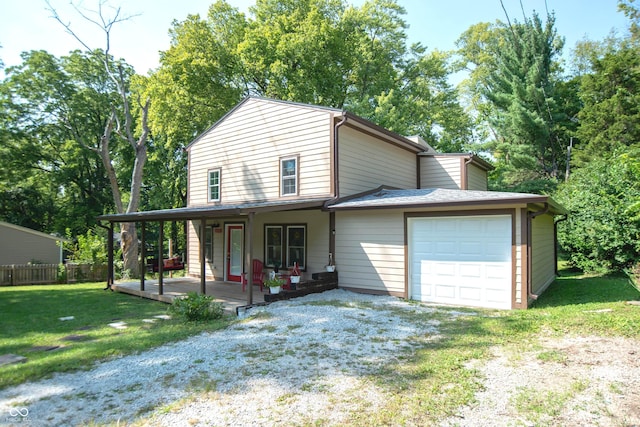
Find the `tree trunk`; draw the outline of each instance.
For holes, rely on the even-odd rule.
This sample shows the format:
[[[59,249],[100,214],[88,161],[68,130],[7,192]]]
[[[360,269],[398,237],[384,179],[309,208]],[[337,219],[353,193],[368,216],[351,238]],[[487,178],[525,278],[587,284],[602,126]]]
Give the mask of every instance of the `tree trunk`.
[[[136,139],[134,135],[135,120],[131,113],[130,96],[130,82],[122,64],[113,62],[110,57],[110,30],[115,23],[129,19],[119,17],[120,8],[116,9],[114,18],[108,18],[102,15],[102,7],[97,12],[100,20],[94,21],[80,11],[71,1],[72,6],[87,20],[101,27],[106,37],[106,45],[103,62],[106,72],[115,85],[122,101],[122,109],[124,117],[124,123],[118,120],[117,113],[118,109],[113,105],[110,116],[106,123],[104,133],[99,142],[100,146],[95,151],[100,155],[109,180],[117,214],[136,212],[139,208],[143,176],[143,171],[147,158],[147,138],[150,132],[148,125],[148,112],[150,105],[149,97],[143,105],[138,97],[138,104],[140,108],[141,128],[141,135]],[[130,144],[135,151],[135,161],[132,173],[132,179],[129,197],[129,202],[125,211],[121,190],[117,179],[117,175],[111,159],[110,142],[113,133]],[[138,277],[139,273],[138,240],[135,223],[121,223],[121,246],[124,263],[124,271],[131,277]],[[55,9],[47,2],[54,18],[78,41],[89,51],[94,51],[71,30],[70,24],[65,23],[60,17]]]
[[[121,232],[121,247],[123,258],[123,273],[132,278],[139,277],[138,239],[136,227],[135,223],[122,223],[120,228]]]

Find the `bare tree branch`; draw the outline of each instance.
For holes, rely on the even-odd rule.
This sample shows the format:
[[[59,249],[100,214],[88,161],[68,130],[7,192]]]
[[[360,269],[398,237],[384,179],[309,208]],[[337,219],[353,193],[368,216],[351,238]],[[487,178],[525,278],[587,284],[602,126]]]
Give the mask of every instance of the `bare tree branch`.
[[[111,48],[110,37],[114,25],[127,20],[134,16],[121,16],[121,8],[113,8],[114,12],[110,18],[106,17],[104,11],[107,0],[99,0],[97,12],[93,12],[98,18],[93,17],[72,2],[71,4],[77,13],[87,21],[99,27],[104,33],[106,39],[103,62],[107,74],[114,84],[120,98],[124,120],[119,119],[115,105],[111,107],[111,113],[106,123],[104,133],[100,139],[98,151],[109,180],[117,213],[133,212],[139,209],[144,167],[147,159],[147,139],[150,133],[147,120],[150,103],[148,98],[144,106],[137,100],[140,108],[142,129],[140,136],[136,139],[133,132],[134,124],[126,72],[122,64],[112,62],[109,53]],[[121,138],[129,144],[135,152],[135,158],[132,174],[128,205],[125,211],[115,169],[112,164],[109,145],[113,135]],[[137,272],[138,268],[137,259],[137,238],[134,224],[123,223],[121,226],[123,255],[125,263],[124,268]],[[49,0],[45,0],[55,19],[88,51],[93,51],[71,28],[71,24],[64,22],[58,13],[51,5]]]

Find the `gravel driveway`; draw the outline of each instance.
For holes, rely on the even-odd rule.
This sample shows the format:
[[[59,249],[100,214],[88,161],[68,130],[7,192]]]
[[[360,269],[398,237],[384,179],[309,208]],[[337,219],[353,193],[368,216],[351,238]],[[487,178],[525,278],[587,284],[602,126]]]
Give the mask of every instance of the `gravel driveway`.
[[[384,396],[365,376],[379,366],[394,360],[400,347],[411,346],[414,336],[428,337],[437,334],[436,325],[404,321],[396,311],[427,311],[431,309],[394,298],[356,294],[341,289],[255,308],[256,315],[225,330],[202,334],[183,341],[138,354],[101,363],[89,371],[57,375],[51,379],[0,390],[0,425],[29,421],[38,426],[85,425],[90,422],[103,423],[130,422],[154,410],[180,402],[184,405],[180,410],[157,414],[151,424],[172,426],[181,425],[275,425],[304,423],[319,420],[340,423],[356,408],[351,402],[366,395],[370,410],[374,410]],[[204,391],[214,391],[215,400],[184,399]],[[15,409],[28,408],[28,416],[23,420]],[[314,304],[324,301],[338,301],[336,305]],[[279,408],[270,407],[271,401],[278,402]],[[12,407],[15,417],[1,417],[10,413]]]
[[[402,363],[401,356],[427,340],[438,339],[438,322],[433,320],[409,321],[411,312],[429,313],[438,309],[387,297],[356,294],[341,289],[255,308],[251,317],[224,330],[203,334],[146,352],[101,363],[88,371],[57,375],[50,379],[0,390],[0,424],[50,426],[101,424],[172,426],[214,425],[219,426],[347,425],[355,418],[367,420],[367,415],[384,407],[388,396],[368,375],[391,363]],[[637,340],[589,338],[542,341],[540,350],[515,356],[496,347],[494,359],[470,364],[484,378],[484,389],[476,395],[476,402],[441,422],[447,426],[570,425],[618,426],[640,424],[640,365],[636,352]],[[518,395],[532,401],[538,394],[558,401],[564,390],[571,391],[551,421],[542,415],[535,421],[521,416]],[[545,353],[565,355],[548,361],[536,356]],[[431,316],[416,316],[427,320]]]

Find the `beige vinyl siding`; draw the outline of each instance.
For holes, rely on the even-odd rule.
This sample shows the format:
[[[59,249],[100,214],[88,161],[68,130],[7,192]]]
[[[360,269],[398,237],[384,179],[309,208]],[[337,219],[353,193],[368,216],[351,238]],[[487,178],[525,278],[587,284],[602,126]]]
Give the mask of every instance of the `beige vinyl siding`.
[[[206,267],[206,277],[216,280],[223,280],[224,266],[225,257],[224,250],[224,223],[230,221],[236,220],[220,218],[220,219],[207,221],[207,227],[217,223],[219,226],[217,233],[215,229],[213,233],[213,258],[212,262],[207,262]],[[200,277],[200,255],[199,251],[200,239],[200,221],[188,221],[188,247],[187,262],[188,274],[196,277]]]
[[[321,211],[292,211],[288,212],[266,213],[256,215],[253,224],[253,257],[264,262],[264,224],[281,224],[285,225],[300,224],[306,224],[306,245],[307,269],[302,274],[303,279],[310,279],[312,273],[323,271],[328,261],[329,243],[329,214]],[[213,258],[213,263],[207,263],[206,270],[207,277],[217,280],[224,280],[225,256],[225,224],[236,224],[241,223],[247,225],[244,217],[236,218],[222,218],[208,221],[209,225],[215,223],[220,224],[220,233],[213,232],[214,249]],[[190,221],[188,231],[188,275],[200,277],[199,237],[200,231],[200,221]]]
[[[484,170],[470,163],[467,167],[467,189],[472,190],[487,191],[487,172]]]
[[[538,294],[544,291],[551,283],[555,279],[554,220],[551,215],[542,215],[532,219],[532,290],[533,294]]]
[[[60,263],[60,243],[53,238],[37,231],[33,230],[33,232],[19,229],[8,226],[0,225],[0,241],[3,243],[0,246],[0,265],[24,264],[32,262],[37,262],[47,264],[56,264]]]
[[[339,129],[339,145],[338,162],[340,186],[339,195],[342,197],[366,191],[385,185],[400,188],[416,188],[417,181],[416,160],[416,154],[408,151],[349,127],[344,126]]]
[[[190,148],[189,199],[188,206],[207,205],[207,171],[216,168],[221,170],[221,203],[225,204],[252,201],[276,200],[280,198],[280,158],[299,155],[299,174],[298,189],[299,197],[309,197],[330,195],[330,159],[331,113],[258,99],[249,99]]]
[[[420,184],[421,188],[461,189],[461,161],[459,156],[447,157],[439,157],[420,157],[421,175],[421,180]]]
[[[336,269],[339,275],[339,283],[341,287],[345,287],[399,294],[405,294],[405,268],[404,221],[403,212],[398,210],[388,211],[336,212]]]

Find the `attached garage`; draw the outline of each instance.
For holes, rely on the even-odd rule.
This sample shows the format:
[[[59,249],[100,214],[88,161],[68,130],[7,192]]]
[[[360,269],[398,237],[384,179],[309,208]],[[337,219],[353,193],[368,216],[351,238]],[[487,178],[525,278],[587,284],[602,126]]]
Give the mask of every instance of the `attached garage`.
[[[328,210],[335,212],[335,246],[331,252],[335,254],[340,286],[362,292],[385,293],[428,303],[496,309],[525,309],[554,281],[556,268],[555,217],[566,215],[564,209],[547,196],[528,194],[468,190],[424,189],[401,190],[382,187],[373,191],[349,197],[328,205]],[[404,236],[399,234],[399,226],[404,226]]]
[[[512,305],[512,254],[513,240],[511,215],[478,215],[474,216],[459,216],[411,217],[407,219],[408,235],[408,273],[410,298],[424,302],[489,308],[510,309]]]

